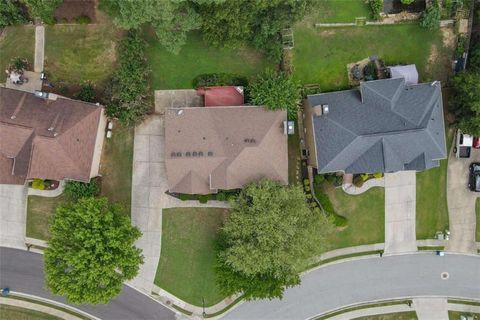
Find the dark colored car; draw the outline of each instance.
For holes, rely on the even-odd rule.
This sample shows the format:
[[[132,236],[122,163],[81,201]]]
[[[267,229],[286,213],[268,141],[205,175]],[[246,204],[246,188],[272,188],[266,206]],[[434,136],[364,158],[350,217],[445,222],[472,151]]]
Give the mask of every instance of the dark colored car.
[[[471,191],[480,192],[480,163],[472,163],[470,166],[470,173],[468,186]]]

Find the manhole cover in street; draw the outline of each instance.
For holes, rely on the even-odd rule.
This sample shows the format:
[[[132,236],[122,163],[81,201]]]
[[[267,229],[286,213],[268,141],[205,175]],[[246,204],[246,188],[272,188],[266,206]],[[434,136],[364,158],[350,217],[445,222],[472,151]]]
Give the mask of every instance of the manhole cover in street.
[[[442,274],[441,272],[441,279],[443,280],[447,280],[449,278],[449,274],[447,272],[443,272]]]

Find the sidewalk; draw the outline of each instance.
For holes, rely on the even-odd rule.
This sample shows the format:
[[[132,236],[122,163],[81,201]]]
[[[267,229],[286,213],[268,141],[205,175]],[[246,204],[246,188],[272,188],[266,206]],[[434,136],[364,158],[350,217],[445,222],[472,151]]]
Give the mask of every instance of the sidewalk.
[[[39,25],[41,26],[36,26],[35,31],[35,47],[34,68],[34,72],[43,72],[44,68],[44,56],[45,34],[45,29],[43,25]]]
[[[448,311],[448,303],[446,298],[417,298],[413,300],[413,306],[416,311],[419,320],[449,320]]]

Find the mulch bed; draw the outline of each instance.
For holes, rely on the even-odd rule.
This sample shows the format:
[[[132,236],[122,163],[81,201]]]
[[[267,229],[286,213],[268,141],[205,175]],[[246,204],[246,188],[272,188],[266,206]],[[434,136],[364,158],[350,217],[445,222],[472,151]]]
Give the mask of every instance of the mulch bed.
[[[54,14],[57,23],[76,23],[75,19],[81,16],[88,16],[91,20],[92,23],[96,22],[95,0],[63,0],[62,4],[57,8]]]

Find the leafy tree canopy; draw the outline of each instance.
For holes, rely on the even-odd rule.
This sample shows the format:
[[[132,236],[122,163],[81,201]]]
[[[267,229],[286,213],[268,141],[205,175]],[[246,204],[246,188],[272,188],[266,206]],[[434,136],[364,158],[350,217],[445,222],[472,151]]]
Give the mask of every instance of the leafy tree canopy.
[[[269,110],[283,109],[287,110],[289,119],[293,120],[297,118],[297,113],[301,98],[300,84],[293,80],[292,76],[283,72],[278,72],[268,69],[253,81],[249,87],[249,95],[253,104],[266,106]]]
[[[31,17],[38,17],[42,19],[42,21],[48,24],[54,24],[55,22],[54,13],[57,7],[61,4],[63,0],[21,0],[27,7],[29,11]]]
[[[220,251],[218,257],[218,283],[223,292],[228,295],[242,291],[247,299],[258,298],[270,298],[281,297],[285,287],[300,284],[299,273],[306,260],[318,252],[320,248],[325,247],[325,237],[332,229],[331,224],[323,214],[311,210],[307,203],[305,194],[300,187],[286,187],[272,181],[265,180],[248,185],[232,203],[232,213],[221,231],[219,242]]]
[[[125,29],[131,29],[138,28],[142,25],[148,23],[153,27],[160,42],[167,50],[173,53],[178,53],[181,47],[185,43],[187,34],[190,31],[199,28],[201,23],[200,17],[190,5],[185,1],[179,1],[165,0],[161,1],[155,0],[103,0],[101,4],[101,8],[114,17],[114,24]]]
[[[23,16],[22,11],[19,5],[18,1],[12,0],[0,0],[0,28],[7,26],[25,23],[26,21],[25,17]]]
[[[455,98],[451,100],[451,107],[456,116],[459,121],[459,128],[463,131],[469,134],[480,136],[480,72],[463,72],[456,75],[452,80],[452,85],[454,90]]]
[[[440,28],[440,21],[441,17],[440,8],[437,2],[434,0],[430,6],[422,13],[420,23],[421,26],[429,30],[436,30]]]
[[[145,48],[145,43],[139,34],[139,30],[131,30],[122,42],[119,49],[119,61],[118,66],[106,88],[105,93],[107,100],[106,112],[109,116],[116,117],[123,123],[129,125],[135,125],[138,121],[142,120],[145,115],[152,107],[151,95],[148,82],[150,71],[147,65],[144,52]]]
[[[143,261],[141,250],[135,247],[134,242],[142,235],[136,227],[132,227],[129,220],[118,205],[108,203],[107,198],[84,198],[75,203],[70,203],[60,206],[53,217],[50,228],[51,237],[44,255],[45,261],[46,285],[52,293],[64,296],[69,302],[78,304],[89,303],[93,304],[106,303],[120,293],[124,281],[132,279],[137,275],[140,265]]]

